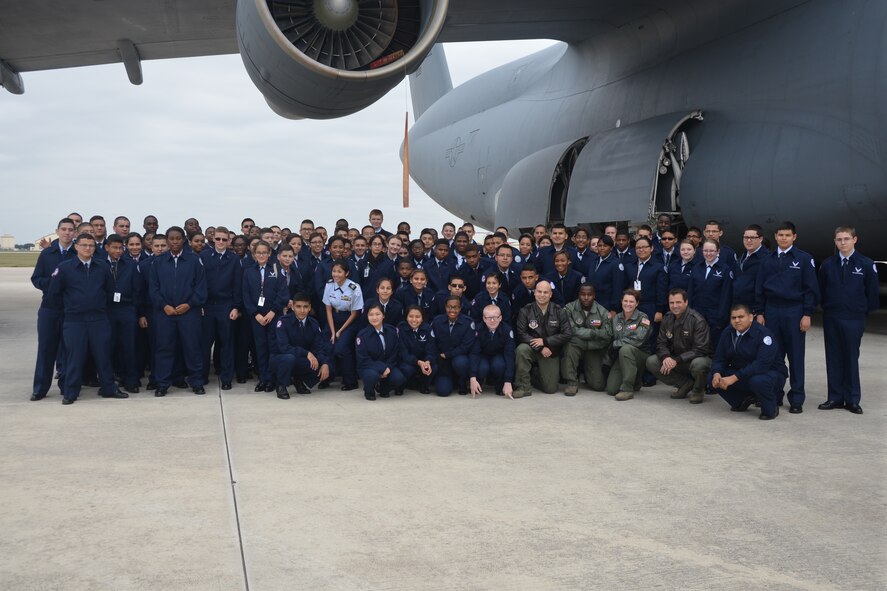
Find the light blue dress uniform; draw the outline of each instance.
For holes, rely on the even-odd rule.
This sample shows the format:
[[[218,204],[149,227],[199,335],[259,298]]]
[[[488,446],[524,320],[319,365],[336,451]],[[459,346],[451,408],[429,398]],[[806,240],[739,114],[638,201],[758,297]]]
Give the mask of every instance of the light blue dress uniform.
[[[326,336],[328,340],[333,331],[337,331],[345,323],[352,312],[358,312],[362,311],[364,304],[361,288],[357,282],[347,279],[340,285],[336,284],[334,280],[328,281],[325,286],[322,298],[322,304],[331,306],[334,324],[334,328],[327,328]],[[342,376],[343,386],[357,386],[357,371],[355,361],[354,343],[359,324],[359,319],[355,319],[336,341],[333,347],[332,354],[333,368],[330,375],[336,373]]]

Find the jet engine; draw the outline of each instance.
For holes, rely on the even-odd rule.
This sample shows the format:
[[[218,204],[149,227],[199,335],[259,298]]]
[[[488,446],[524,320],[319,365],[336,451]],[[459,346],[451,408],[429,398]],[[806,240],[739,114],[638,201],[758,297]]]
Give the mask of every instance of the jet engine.
[[[327,119],[345,116],[358,111],[378,100],[406,76],[416,70],[431,50],[444,24],[449,0],[238,0],[236,16],[237,41],[247,72],[270,106],[278,115],[293,119]]]

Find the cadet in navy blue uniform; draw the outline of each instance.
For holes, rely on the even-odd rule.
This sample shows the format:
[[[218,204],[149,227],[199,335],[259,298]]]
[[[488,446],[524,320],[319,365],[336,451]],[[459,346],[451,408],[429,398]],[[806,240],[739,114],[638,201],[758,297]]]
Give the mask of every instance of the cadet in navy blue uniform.
[[[704,261],[694,267],[691,273],[690,287],[688,294],[690,306],[704,317],[709,326],[709,343],[719,343],[720,334],[729,323],[733,278],[730,266],[719,258],[720,246],[716,239],[705,239],[702,246]]]
[[[670,228],[665,228],[653,236],[654,253],[653,256],[656,261],[663,265],[667,273],[670,272],[672,263],[679,261],[681,257],[678,246],[676,242],[676,233]]]
[[[637,256],[635,252],[631,248],[631,238],[627,229],[619,229],[614,238],[614,247],[613,256],[627,268],[628,265],[636,260]]]
[[[461,305],[459,297],[449,296],[446,306],[446,315],[436,317],[432,324],[432,329],[438,354],[438,370],[434,380],[437,396],[449,396],[457,384],[460,394],[467,394],[470,369],[470,355],[475,339],[475,332],[473,323],[469,317],[461,314]]]
[[[735,251],[723,241],[723,230],[720,223],[716,220],[709,220],[704,227],[703,232],[704,239],[716,240],[719,244],[720,256],[721,261],[727,265],[729,269],[735,273],[737,269],[737,262],[738,258]]]
[[[433,317],[446,313],[445,306],[446,300],[450,295],[454,295],[460,297],[463,311],[471,309],[471,302],[465,297],[466,283],[462,277],[458,276],[452,276],[448,284],[448,288],[439,291],[434,295]]]
[[[200,255],[204,266],[207,286],[207,300],[203,310],[202,327],[203,377],[208,381],[210,367],[211,353],[214,346],[219,350],[219,376],[222,390],[231,390],[234,374],[234,335],[235,323],[241,312],[243,301],[242,279],[243,271],[238,256],[228,249],[229,243],[229,233],[225,227],[220,226],[215,233],[212,246],[203,250]]]
[[[587,268],[589,261],[597,255],[589,246],[589,235],[587,230],[580,227],[575,230],[572,237],[574,248],[571,254],[571,259],[572,263],[571,268],[585,276],[587,275]]]
[[[367,317],[369,325],[358,334],[356,341],[357,368],[364,386],[365,399],[376,400],[375,392],[378,390],[380,396],[386,399],[393,388],[398,395],[402,393],[401,388],[407,380],[398,367],[399,337],[396,327],[384,323],[384,313],[380,304],[374,304],[367,307]]]
[[[787,372],[772,333],[766,328],[756,323],[750,310],[745,304],[737,304],[731,307],[730,317],[732,329],[723,332],[714,354],[707,382],[729,404],[732,411],[744,412],[757,400],[761,406],[760,420],[774,419],[779,413],[776,399],[784,384]]]
[[[614,241],[610,236],[603,235],[598,242],[598,256],[591,259],[588,263],[586,281],[594,286],[596,294],[596,301],[609,310],[611,319],[619,309],[625,282],[624,276],[625,266],[613,255]]]
[[[272,392],[275,388],[275,380],[271,369],[270,360],[275,335],[274,330],[277,318],[281,316],[290,299],[284,282],[277,269],[269,263],[271,248],[267,242],[259,241],[253,253],[257,264],[244,269],[242,281],[242,304],[246,315],[250,320],[256,351],[256,363],[259,381],[255,387],[256,392]]]
[[[449,258],[449,248],[447,239],[439,239],[436,243],[434,249],[434,256],[423,265],[429,280],[429,287],[435,292],[447,289],[450,279],[455,273],[456,270],[454,262]]]
[[[471,305],[469,316],[479,325],[483,317],[483,311],[486,306],[491,305],[497,306],[502,313],[503,318],[510,320],[513,313],[509,294],[501,290],[502,276],[499,272],[487,274],[485,281],[485,290],[477,295]],[[462,310],[467,309],[463,304]]]
[[[686,239],[681,241],[677,249],[679,254],[678,258],[671,261],[671,267],[669,270],[669,290],[681,288],[688,291],[693,267],[697,264],[696,255],[696,247],[691,240]]]
[[[367,294],[374,293],[379,282],[384,278],[388,278],[391,282],[393,288],[395,281],[398,281],[396,265],[397,259],[392,259],[387,256],[385,238],[380,235],[374,235],[369,241],[369,245],[364,272],[361,277],[361,287],[363,292]],[[400,240],[395,238],[399,245]]]
[[[58,222],[56,233],[60,236],[58,240],[42,251],[39,256],[31,277],[32,285],[42,291],[43,295],[37,317],[38,345],[31,399],[36,401],[44,398],[48,392],[52,382],[54,369],[58,359],[59,373],[59,387],[63,391],[62,379],[65,373],[64,364],[65,351],[63,345],[62,330],[64,315],[64,304],[60,294],[52,295],[50,289],[52,274],[61,263],[76,256],[73,246],[75,227],[73,220],[64,218]]]
[[[762,246],[763,238],[761,226],[754,224],[746,227],[743,233],[743,243],[746,250],[737,259],[736,271],[734,269],[733,292],[732,303],[744,303],[754,310],[755,300],[755,288],[759,271],[764,258],[769,254],[768,250]]]
[[[482,278],[485,277],[487,271],[492,265],[480,257],[477,245],[470,244],[465,247],[464,254],[464,260],[461,266],[456,269],[456,275],[462,278],[466,283],[465,297],[471,300],[479,293],[484,290]]]
[[[311,305],[311,296],[304,292],[295,294],[291,302],[293,313],[285,315],[277,320],[271,360],[271,365],[277,384],[277,396],[281,399],[289,399],[287,384],[292,382],[299,394],[310,394],[310,388],[319,382],[329,378],[331,363],[320,327],[315,318],[310,315]]]
[[[500,289],[510,296],[514,290],[520,286],[520,267],[513,262],[513,254],[510,245],[506,244],[502,244],[496,249],[495,262],[487,271],[485,275],[496,272],[500,273],[502,281]],[[485,282],[485,276],[481,279]]]
[[[388,277],[382,277],[375,287],[376,297],[364,301],[365,306],[360,325],[361,329],[366,327],[367,323],[366,316],[366,310],[373,304],[377,303],[381,305],[385,317],[384,323],[396,327],[403,319],[403,307],[397,300],[393,298],[393,283]]]
[[[483,324],[477,324],[476,338],[470,355],[470,381],[469,386],[472,397],[476,397],[483,392],[482,386],[489,380],[493,382],[496,394],[513,398],[513,384],[515,373],[515,344],[513,331],[509,325],[502,320],[508,316],[503,316],[501,309],[495,305],[490,304],[482,310]]]
[[[200,259],[192,253],[183,252],[185,231],[178,227],[170,227],[166,233],[169,251],[157,258],[150,267],[149,285],[150,297],[154,312],[153,317],[156,327],[155,377],[158,385],[154,396],[165,396],[171,383],[176,352],[176,345],[179,341],[189,376],[188,382],[195,394],[205,394],[202,364],[201,343],[201,308],[206,302],[206,281],[204,269]]]
[[[424,269],[414,269],[410,274],[410,285],[402,287],[396,290],[394,298],[401,304],[402,308],[406,310],[412,305],[416,305],[423,310],[423,314],[425,322],[431,322],[433,318],[434,304],[434,295],[432,291],[426,287],[427,283],[427,275]]]
[[[855,247],[858,239],[855,229],[850,227],[839,227],[835,230],[834,241],[839,253],[825,260],[819,271],[819,282],[822,299],[824,337],[828,391],[828,400],[817,408],[824,410],[844,408],[855,414],[862,414],[860,377],[858,361],[860,345],[868,313],[878,310],[879,300],[879,277],[873,260],[856,251]]]
[[[130,393],[138,393],[139,389],[138,361],[136,353],[136,331],[138,327],[137,308],[142,298],[142,280],[136,265],[128,256],[124,256],[124,239],[115,233],[107,238],[106,249],[113,285],[113,289],[108,308],[108,315],[111,326],[112,361],[115,353],[119,361],[118,365],[125,390]]]
[[[560,252],[565,252],[571,260],[576,255],[576,249],[567,244],[568,234],[566,227],[561,223],[552,224],[551,233],[552,245],[540,248],[536,254],[536,260],[534,264],[537,268],[543,277],[551,274],[556,271],[554,256]]]
[[[88,355],[93,355],[101,386],[100,394],[104,397],[127,398],[128,394],[117,389],[111,365],[110,326],[107,315],[107,307],[113,293],[112,277],[107,262],[93,258],[96,242],[91,235],[81,233],[75,246],[77,256],[61,263],[52,274],[50,289],[51,295],[62,300],[64,304],[63,336],[66,350],[66,374],[63,381],[63,404],[71,404],[79,397],[84,366]]]
[[[574,301],[578,298],[579,288],[585,283],[586,279],[582,274],[571,267],[571,263],[570,254],[564,249],[554,255],[553,259],[554,271],[547,274],[543,277],[545,279],[554,286],[555,292],[560,294],[562,302],[557,302],[563,305]]]
[[[809,254],[793,246],[797,236],[795,226],[790,222],[783,222],[776,230],[777,249],[763,260],[756,284],[756,303],[755,310],[758,314],[758,322],[767,326],[773,333],[782,355],[787,355],[790,373],[790,389],[788,396],[791,414],[802,413],[805,396],[804,381],[805,337],[819,299],[819,290],[814,261]],[[782,405],[782,394],[778,403]]]
[[[411,306],[406,312],[404,321],[398,326],[400,347],[399,356],[399,367],[407,382],[415,384],[415,388],[424,394],[430,393],[429,383],[437,367],[438,354],[430,325],[424,322],[422,311],[418,306]]]
[[[346,260],[338,260],[333,265],[331,271],[332,277],[326,285],[322,299],[325,309],[327,327],[325,334],[331,344],[335,370],[342,378],[341,390],[346,391],[356,389],[358,376],[354,356],[354,347],[359,317],[364,305],[361,289],[357,283],[349,280],[350,266]]]
[[[311,284],[306,279],[298,262],[293,248],[288,244],[283,244],[278,248],[277,255],[277,266],[289,300],[297,293],[303,292],[308,293],[311,288]]]

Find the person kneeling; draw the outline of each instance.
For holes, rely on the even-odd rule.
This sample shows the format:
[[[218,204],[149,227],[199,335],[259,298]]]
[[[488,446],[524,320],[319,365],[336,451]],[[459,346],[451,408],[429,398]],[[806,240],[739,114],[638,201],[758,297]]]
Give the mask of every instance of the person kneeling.
[[[446,314],[437,316],[432,323],[432,330],[438,355],[438,368],[434,379],[435,389],[438,396],[449,396],[457,384],[460,395],[467,394],[470,365],[469,355],[475,342],[475,326],[469,317],[461,313],[461,299],[457,296],[449,296],[445,306]]]
[[[329,377],[329,360],[326,347],[319,324],[311,315],[311,296],[306,293],[296,293],[291,302],[293,313],[285,315],[277,321],[272,345],[274,350],[271,359],[271,367],[277,383],[277,396],[281,399],[289,399],[287,384],[294,383],[298,394],[309,394],[311,387]]]
[[[534,302],[525,305],[519,312],[516,324],[517,339],[519,343],[516,348],[515,387],[513,397],[518,398],[531,395],[533,385],[546,393],[553,393],[558,389],[560,357],[561,348],[572,338],[572,328],[566,311],[559,305],[551,301],[552,295],[552,287],[548,281],[541,280],[536,283],[534,291]],[[538,371],[531,373],[534,368]]]
[[[586,381],[592,390],[600,392],[604,391],[605,381],[603,370],[603,358],[613,339],[612,325],[607,308],[595,301],[595,289],[590,283],[579,286],[578,298],[566,305],[565,309],[572,324],[572,337],[565,347],[560,364],[561,375],[566,382],[565,395],[573,396],[579,391],[578,368],[582,365]]]
[[[736,304],[731,308],[730,319],[732,330],[727,330],[722,333],[713,359],[710,373],[708,378],[712,388],[730,405],[732,411],[743,412],[757,400],[761,407],[760,420],[769,420],[778,416],[777,393],[782,391],[788,372],[775,344],[772,333],[768,329],[756,322],[748,306],[744,304]]]
[[[470,388],[471,396],[475,398],[483,392],[482,385],[488,379],[494,383],[496,393],[513,399],[512,383],[515,375],[515,350],[514,335],[508,324],[502,322],[503,314],[498,305],[490,304],[483,308],[482,317],[485,327],[478,330],[474,346],[471,353]]]
[[[367,320],[370,325],[359,333],[356,340],[357,369],[364,386],[365,399],[376,400],[376,390],[382,398],[388,398],[391,389],[399,389],[407,380],[398,367],[398,333],[394,326],[384,324],[384,312],[381,304],[376,303],[369,306],[367,310]]]
[[[622,303],[622,311],[611,319],[614,337],[613,346],[615,357],[606,385],[607,392],[619,401],[631,400],[640,387],[648,353],[643,348],[651,329],[651,322],[645,313],[638,310],[641,293],[633,289],[627,289],[623,292]]]
[[[703,403],[705,395],[706,378],[711,365],[709,335],[709,327],[702,315],[688,307],[687,291],[677,287],[668,293],[668,302],[670,310],[663,319],[656,343],[656,353],[646,359],[646,369],[658,379],[669,385],[677,387],[671,398],[676,399],[683,399],[692,391],[688,401],[693,404]]]

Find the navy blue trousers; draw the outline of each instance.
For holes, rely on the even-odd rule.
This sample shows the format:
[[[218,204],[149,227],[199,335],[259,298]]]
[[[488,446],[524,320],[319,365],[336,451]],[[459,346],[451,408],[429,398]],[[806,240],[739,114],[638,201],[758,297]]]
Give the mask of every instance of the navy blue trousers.
[[[829,314],[824,314],[823,321],[828,395],[828,401],[839,402],[846,404],[859,404],[861,399],[861,391],[859,367],[859,357],[861,341],[865,325],[865,317],[851,318],[837,318]]]
[[[477,380],[482,386],[488,379],[494,383],[497,393],[501,392],[504,385],[504,376],[506,368],[505,360],[503,355],[499,355],[487,356],[481,355],[478,363],[477,372]]]
[[[754,396],[761,406],[761,413],[771,416],[775,414],[777,406],[777,398],[784,385],[785,378],[776,370],[741,379],[726,390],[720,389],[714,389],[732,408],[738,407],[747,396]],[[722,377],[728,377],[735,372],[721,373]]]
[[[110,324],[107,318],[87,321],[77,321],[66,319],[63,326],[63,332],[66,350],[66,373],[64,381],[63,397],[70,399],[77,399],[80,394],[83,374],[89,355],[93,358],[100,382],[100,387],[104,393],[113,393],[117,389],[111,364],[111,347]]]
[[[131,304],[112,304],[109,309],[108,315],[111,326],[111,338],[112,350],[115,356],[119,361],[120,374],[125,385],[130,387],[137,386],[139,382],[137,349],[136,351],[137,319],[135,306]]]
[[[63,381],[65,370],[65,351],[62,334],[62,330],[64,314],[63,310],[57,310],[41,307],[38,311],[38,345],[33,384],[32,394],[43,396],[47,394],[52,384],[57,359],[60,373],[59,388],[64,392]]]
[[[774,333],[776,343],[780,348],[779,355],[786,356],[788,360],[790,389],[787,396],[790,405],[801,406],[805,403],[805,341],[806,333],[800,331],[800,322],[803,315],[802,304],[787,306],[768,306],[765,310],[766,327]],[[779,392],[778,403],[782,404],[784,395]]]
[[[470,371],[470,361],[468,356],[464,355],[458,355],[451,359],[442,359],[439,361],[438,370],[434,380],[435,390],[438,396],[449,396],[457,385],[462,384],[468,380]]]
[[[177,344],[180,344],[180,352],[188,375],[187,379],[188,383],[192,388],[206,384],[203,378],[201,346],[201,318],[199,309],[191,309],[187,313],[177,316],[168,316],[162,311],[155,311],[153,317],[156,327],[155,377],[158,388],[168,388],[171,383],[176,360]]]
[[[208,382],[208,378],[212,365],[214,345],[219,355],[219,377],[222,382],[232,382],[234,375],[234,333],[235,321],[231,320],[229,316],[233,307],[232,303],[205,305],[202,320],[202,363],[204,380]]]
[[[271,365],[274,376],[278,385],[288,385],[294,380],[300,380],[309,388],[317,384],[319,380],[317,372],[311,369],[310,364],[307,357],[298,357],[292,354],[286,353],[271,356]]]

